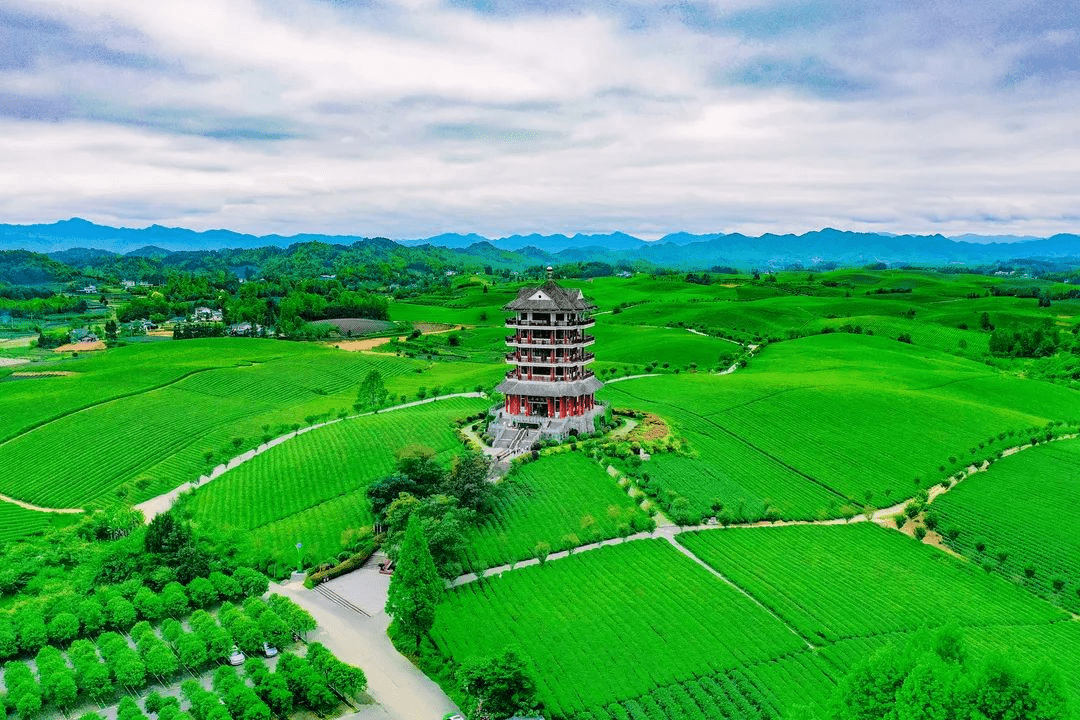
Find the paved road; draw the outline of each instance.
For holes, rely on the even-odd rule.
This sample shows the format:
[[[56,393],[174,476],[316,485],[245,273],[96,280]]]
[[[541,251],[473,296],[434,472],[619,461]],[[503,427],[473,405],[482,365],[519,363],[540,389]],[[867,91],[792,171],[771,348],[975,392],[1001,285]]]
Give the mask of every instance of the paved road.
[[[314,616],[319,626],[307,639],[324,644],[340,659],[363,669],[368,679],[368,692],[380,706],[362,708],[357,717],[366,720],[439,720],[448,713],[460,712],[437,684],[428,678],[393,647],[386,633],[390,620],[382,611],[388,580],[374,566],[364,568],[324,585],[371,614],[371,617],[343,608],[322,595],[297,583],[282,586],[272,585],[270,592],[289,596]]]

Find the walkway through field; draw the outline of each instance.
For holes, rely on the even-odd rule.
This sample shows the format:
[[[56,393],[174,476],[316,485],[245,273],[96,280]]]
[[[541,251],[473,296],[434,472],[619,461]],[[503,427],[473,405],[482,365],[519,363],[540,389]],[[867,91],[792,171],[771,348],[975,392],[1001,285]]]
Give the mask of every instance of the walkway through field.
[[[460,712],[440,687],[394,648],[387,634],[389,619],[383,611],[389,579],[372,565],[319,586],[359,604],[363,612],[357,612],[335,602],[327,595],[305,588],[298,582],[283,585],[271,584],[270,592],[288,596],[313,615],[318,624],[317,629],[309,634],[309,640],[324,643],[339,659],[363,669],[368,681],[367,693],[379,704],[375,706],[364,706],[357,717],[390,720],[436,720],[448,714]]]
[[[449,398],[478,398],[487,397],[482,391],[450,394],[410,402],[341,418],[337,418],[305,427],[270,440],[215,467],[211,472],[168,492],[133,506],[143,512],[147,523],[159,514],[168,511],[176,501],[180,494],[198,487],[251,460],[255,457],[302,434],[341,422],[377,414],[381,414],[430,403]]]

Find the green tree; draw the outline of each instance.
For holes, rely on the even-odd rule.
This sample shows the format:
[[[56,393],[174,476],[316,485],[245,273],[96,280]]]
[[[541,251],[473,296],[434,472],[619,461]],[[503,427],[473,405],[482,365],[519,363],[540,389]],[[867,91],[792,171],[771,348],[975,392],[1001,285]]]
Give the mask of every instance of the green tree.
[[[69,612],[60,612],[48,623],[46,628],[48,637],[50,642],[57,645],[66,646],[77,637],[80,627],[80,623],[77,616]]]
[[[47,631],[43,618],[39,609],[35,607],[29,607],[19,612],[16,618],[16,625],[18,629],[19,643],[21,650],[27,653],[36,653],[47,643]]]
[[[532,670],[520,652],[513,648],[506,648],[498,655],[487,658],[472,658],[463,663],[457,675],[462,690],[476,699],[483,712],[493,718],[501,719],[534,711],[537,704],[536,684]]]
[[[379,407],[385,402],[388,392],[381,374],[377,369],[372,369],[366,375],[359,388],[357,402],[362,407]]]
[[[439,491],[443,494],[457,498],[461,507],[478,512],[486,512],[491,509],[494,487],[493,483],[489,482],[490,462],[483,453],[468,452],[456,459],[450,472],[440,484]]]
[[[156,515],[148,526],[144,538],[144,546],[147,552],[171,557],[175,557],[180,550],[191,542],[192,536],[190,528],[170,511]]]
[[[1042,664],[1028,672],[1018,670],[1001,655],[991,655],[976,663],[966,654],[959,629],[947,627],[933,635],[925,631],[916,634],[905,643],[886,648],[855,667],[839,684],[831,716],[835,720],[1017,720],[1058,720],[1070,717],[1063,681],[1055,670]]]
[[[437,573],[418,515],[413,514],[410,518],[394,573],[391,578],[385,610],[393,619],[393,623],[398,631],[415,639],[415,652],[419,653],[421,640],[430,630],[434,623],[436,607],[442,596],[444,582]]]
[[[219,597],[218,593],[213,584],[206,577],[196,577],[189,582],[186,589],[192,605],[197,608],[205,609],[210,607],[218,601]]]

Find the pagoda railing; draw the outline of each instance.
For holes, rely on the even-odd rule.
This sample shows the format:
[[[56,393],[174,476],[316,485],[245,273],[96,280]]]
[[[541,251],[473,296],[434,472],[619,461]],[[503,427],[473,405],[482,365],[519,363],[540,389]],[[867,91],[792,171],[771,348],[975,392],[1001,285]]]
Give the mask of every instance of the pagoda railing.
[[[582,364],[592,362],[595,358],[595,353],[583,353],[579,356],[558,356],[552,357],[542,356],[526,353],[510,353],[505,356],[506,363],[520,363],[536,365],[553,365]]]
[[[555,345],[562,346],[567,345],[571,346],[578,345],[592,345],[595,341],[595,336],[585,335],[574,338],[533,338],[532,340],[518,335],[505,336],[505,342],[510,345],[539,345],[548,346]]]
[[[595,320],[591,318],[585,318],[573,321],[548,321],[524,320],[519,318],[511,317],[506,320],[506,326],[511,327],[538,327],[542,328],[565,327],[590,327],[595,325]]]
[[[542,381],[548,382],[553,381],[558,382],[562,381],[567,382],[587,379],[591,377],[595,377],[595,373],[589,371],[560,375],[555,375],[551,373],[533,373],[531,377],[526,373],[523,373],[519,370],[513,370],[505,374],[506,379]]]

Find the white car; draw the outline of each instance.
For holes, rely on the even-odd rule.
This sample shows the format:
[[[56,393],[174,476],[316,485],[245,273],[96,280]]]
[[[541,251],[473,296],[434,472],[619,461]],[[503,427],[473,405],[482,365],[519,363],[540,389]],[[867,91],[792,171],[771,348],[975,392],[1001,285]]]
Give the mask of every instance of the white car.
[[[232,653],[229,657],[228,660],[229,665],[234,666],[239,666],[243,664],[245,660],[245,656],[243,652],[236,648],[235,647]]]
[[[264,642],[263,645],[263,650],[266,657],[273,657],[278,655],[278,649],[274,646],[268,643]]]

